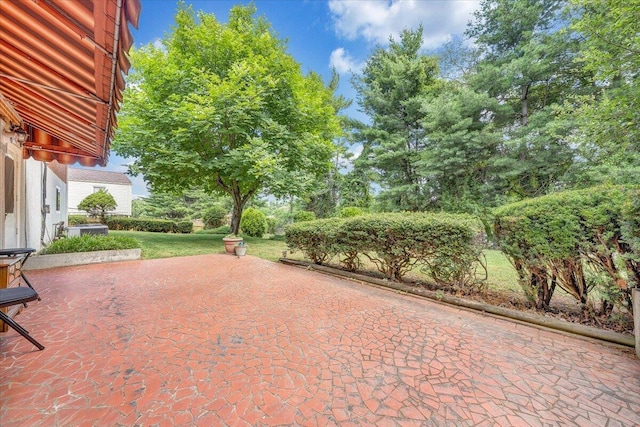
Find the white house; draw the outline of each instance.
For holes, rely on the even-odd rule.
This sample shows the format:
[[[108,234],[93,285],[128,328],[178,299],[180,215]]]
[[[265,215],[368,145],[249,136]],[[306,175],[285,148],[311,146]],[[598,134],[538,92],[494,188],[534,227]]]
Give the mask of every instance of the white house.
[[[126,54],[134,42],[128,25],[137,26],[141,6],[139,0],[33,1],[0,1],[0,109],[0,248],[29,247],[39,249],[53,239],[56,224],[67,219],[68,211],[67,165],[78,163],[84,166],[106,165],[124,87],[124,75],[130,67]]]
[[[89,195],[101,190],[105,190],[114,197],[117,205],[116,209],[110,214],[118,215],[131,216],[132,210],[132,184],[129,178],[123,173],[90,169],[69,168],[67,177],[68,181],[68,210],[69,214],[84,214],[87,212],[77,209],[78,205]]]

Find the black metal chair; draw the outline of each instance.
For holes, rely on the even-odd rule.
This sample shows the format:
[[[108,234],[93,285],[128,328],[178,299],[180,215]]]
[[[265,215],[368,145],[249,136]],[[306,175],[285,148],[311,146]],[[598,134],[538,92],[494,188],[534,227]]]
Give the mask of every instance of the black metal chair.
[[[38,294],[32,287],[15,287],[17,288],[0,289],[0,308],[8,307],[14,305],[21,304],[40,299]],[[0,310],[0,320],[15,330],[34,345],[40,350],[45,349],[40,343],[30,336],[28,331],[21,326],[5,313]]]
[[[27,285],[27,287],[15,287],[4,289],[0,289],[0,308],[3,308],[15,305],[22,304],[27,308],[27,303],[36,300],[40,301],[40,297],[24,274],[22,274],[22,279]],[[43,351],[44,347],[40,343],[30,336],[28,331],[21,326],[9,316],[0,310],[0,320],[15,330],[39,349]],[[14,257],[23,256],[22,265],[26,260],[35,250],[30,248],[17,248],[15,249],[0,249],[0,257]]]

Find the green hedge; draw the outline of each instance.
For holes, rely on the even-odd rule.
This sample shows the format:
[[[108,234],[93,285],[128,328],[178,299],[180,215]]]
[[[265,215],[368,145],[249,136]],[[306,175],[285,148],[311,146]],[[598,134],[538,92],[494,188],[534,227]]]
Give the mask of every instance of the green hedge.
[[[440,214],[414,214],[410,213],[394,214],[385,213],[377,215],[366,215],[341,219],[334,218],[293,224],[286,228],[286,241],[291,250],[300,250],[315,263],[322,264],[336,256],[342,257],[341,261],[347,269],[353,270],[358,268],[360,254],[371,260],[386,277],[393,280],[401,280],[406,273],[417,265],[424,267],[428,274],[438,283],[453,283],[462,284],[473,280],[473,264],[477,261],[482,249],[478,236],[481,229],[479,221],[468,216]]]
[[[291,250],[301,250],[305,256],[317,264],[326,264],[333,256],[337,254],[337,250],[333,246],[338,223],[335,219],[322,219],[324,220],[304,221],[285,226],[285,239],[288,245]]]
[[[75,252],[88,252],[106,250],[114,250],[133,249],[140,248],[141,244],[137,239],[128,236],[92,235],[85,235],[83,236],[73,237],[57,240],[47,247],[41,250],[39,254],[77,253]]]
[[[494,211],[494,233],[499,246],[510,259],[518,273],[520,283],[528,299],[539,308],[548,308],[556,286],[564,289],[586,307],[590,290],[599,285],[602,295],[627,294],[632,283],[637,283],[638,263],[632,245],[639,233],[636,225],[638,209],[633,206],[638,200],[638,189],[629,187],[617,186],[601,186],[582,190],[561,192],[500,207]],[[603,300],[601,308],[606,312],[610,312],[614,304],[622,301]],[[621,292],[612,292],[616,288]]]
[[[113,230],[136,231],[158,232],[169,233],[191,233],[193,229],[193,223],[190,221],[183,221],[177,222],[169,220],[152,218],[111,217],[108,217],[106,223],[109,229]]]
[[[68,218],[68,226],[80,225],[89,223],[88,222],[88,218],[84,215],[69,215]]]

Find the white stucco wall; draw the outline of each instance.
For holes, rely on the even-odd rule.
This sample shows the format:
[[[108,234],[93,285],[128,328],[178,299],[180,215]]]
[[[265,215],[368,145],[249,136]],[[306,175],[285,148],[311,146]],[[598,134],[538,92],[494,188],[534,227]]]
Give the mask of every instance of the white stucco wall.
[[[78,204],[87,196],[95,192],[96,187],[101,187],[108,191],[114,198],[117,204],[116,209],[110,214],[117,215],[131,216],[132,210],[131,204],[132,200],[132,185],[93,182],[73,181],[69,180],[68,185],[68,214],[86,214],[86,212],[77,209]]]
[[[42,194],[42,179],[44,163],[35,161],[32,158],[23,162],[25,169],[25,180],[26,184],[25,193],[26,215],[25,233],[26,243],[24,246],[34,248],[38,250],[41,249],[40,239],[42,226],[41,216]]]
[[[25,173],[25,201],[26,207],[25,246],[41,249],[43,240],[45,245],[51,242],[55,236],[55,224],[62,222],[67,222],[67,191],[65,182],[54,173],[47,169],[45,174],[46,163],[29,159],[24,161]],[[60,189],[60,210],[56,209],[56,189]],[[46,186],[46,192],[43,203],[42,185]],[[43,230],[43,207],[45,209]],[[48,212],[45,211],[48,205]]]

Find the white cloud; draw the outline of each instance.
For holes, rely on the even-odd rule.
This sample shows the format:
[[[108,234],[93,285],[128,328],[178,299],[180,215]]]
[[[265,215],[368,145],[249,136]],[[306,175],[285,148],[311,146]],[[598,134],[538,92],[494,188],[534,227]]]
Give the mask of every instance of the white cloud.
[[[331,53],[330,58],[330,67],[335,69],[339,74],[350,73],[358,73],[364,64],[356,62],[342,47],[336,49]]]
[[[156,38],[152,43],[153,47],[160,50],[165,51],[166,51],[162,39],[158,38]]]
[[[362,38],[372,43],[386,45],[391,35],[398,41],[400,32],[404,29],[415,29],[422,23],[424,30],[423,48],[435,48],[449,40],[454,35],[463,33],[468,22],[472,18],[472,14],[479,6],[479,0],[357,0],[329,0],[329,6],[337,34],[349,40],[354,40]]]

